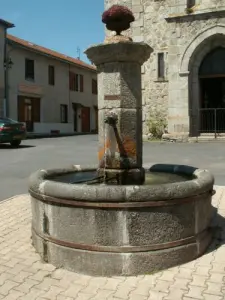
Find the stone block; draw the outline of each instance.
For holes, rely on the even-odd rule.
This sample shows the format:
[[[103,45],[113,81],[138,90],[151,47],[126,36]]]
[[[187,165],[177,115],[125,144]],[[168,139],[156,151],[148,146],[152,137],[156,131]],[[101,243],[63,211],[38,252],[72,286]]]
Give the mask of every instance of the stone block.
[[[136,5],[138,5],[142,6],[142,0],[131,0],[132,4],[132,7]]]
[[[141,81],[141,66],[137,63],[132,63],[127,62],[123,63],[110,63],[104,64],[101,69],[101,72],[98,77],[99,90],[98,109],[106,108],[110,109],[117,108],[140,108],[142,104]]]
[[[143,42],[144,40],[144,36],[142,35],[138,35],[140,36],[136,36],[133,38],[134,42]]]
[[[138,13],[143,12],[143,6],[141,5],[133,5],[132,8],[132,12],[134,13]]]

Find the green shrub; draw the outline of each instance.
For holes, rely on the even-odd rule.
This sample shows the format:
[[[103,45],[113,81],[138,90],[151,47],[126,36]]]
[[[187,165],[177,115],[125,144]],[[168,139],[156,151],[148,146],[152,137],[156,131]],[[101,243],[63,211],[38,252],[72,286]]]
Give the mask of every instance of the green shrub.
[[[192,14],[194,11],[194,9],[192,8],[186,8],[185,11],[187,14]]]
[[[148,127],[149,131],[153,138],[161,139],[163,134],[164,134],[165,130],[167,126],[167,120],[164,114],[163,114],[159,111],[152,111],[152,114],[150,111],[150,116],[148,122]]]

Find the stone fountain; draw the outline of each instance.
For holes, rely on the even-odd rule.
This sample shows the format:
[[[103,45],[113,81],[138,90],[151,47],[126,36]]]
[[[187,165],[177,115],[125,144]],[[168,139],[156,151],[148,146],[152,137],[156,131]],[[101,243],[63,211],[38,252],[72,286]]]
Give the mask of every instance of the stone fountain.
[[[103,276],[147,274],[187,262],[203,254],[211,241],[210,223],[212,216],[211,202],[213,191],[214,177],[206,170],[202,170],[187,166],[168,164],[156,164],[145,170],[142,165],[142,112],[141,65],[149,58],[152,51],[151,47],[144,43],[137,43],[119,33],[127,28],[134,19],[132,14],[126,7],[114,6],[102,15],[108,29],[115,30],[118,34],[109,38],[102,44],[91,47],[86,51],[88,58],[97,66],[99,94],[98,98],[99,118],[99,167],[82,167],[78,165],[63,169],[40,170],[30,176],[29,191],[31,196],[32,216],[32,237],[33,245],[44,261],[69,270],[86,274]]]

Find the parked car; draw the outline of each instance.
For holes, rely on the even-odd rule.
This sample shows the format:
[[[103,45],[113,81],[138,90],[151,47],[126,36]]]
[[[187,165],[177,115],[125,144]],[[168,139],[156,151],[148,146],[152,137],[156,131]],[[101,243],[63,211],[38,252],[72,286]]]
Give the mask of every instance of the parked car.
[[[19,144],[20,146],[22,140],[26,139],[26,127],[24,123],[18,122],[14,120],[8,118],[2,117],[0,117],[0,144],[3,143],[10,143],[12,147],[19,147]]]

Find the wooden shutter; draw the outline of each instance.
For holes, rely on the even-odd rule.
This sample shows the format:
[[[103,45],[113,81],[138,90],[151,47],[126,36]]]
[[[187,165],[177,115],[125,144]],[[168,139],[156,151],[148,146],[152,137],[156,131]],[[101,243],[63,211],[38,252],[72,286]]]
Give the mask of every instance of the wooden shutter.
[[[75,91],[79,91],[79,75],[78,74],[74,74],[75,82]]]
[[[93,79],[92,80],[92,94],[97,94],[97,80]]]
[[[80,92],[83,92],[84,90],[84,79],[83,75],[80,75]]]
[[[72,90],[72,72],[69,72],[69,89]]]
[[[54,85],[55,83],[55,71],[54,66],[50,65],[48,67],[48,80],[50,85]]]
[[[92,94],[94,94],[94,79],[92,79]]]

